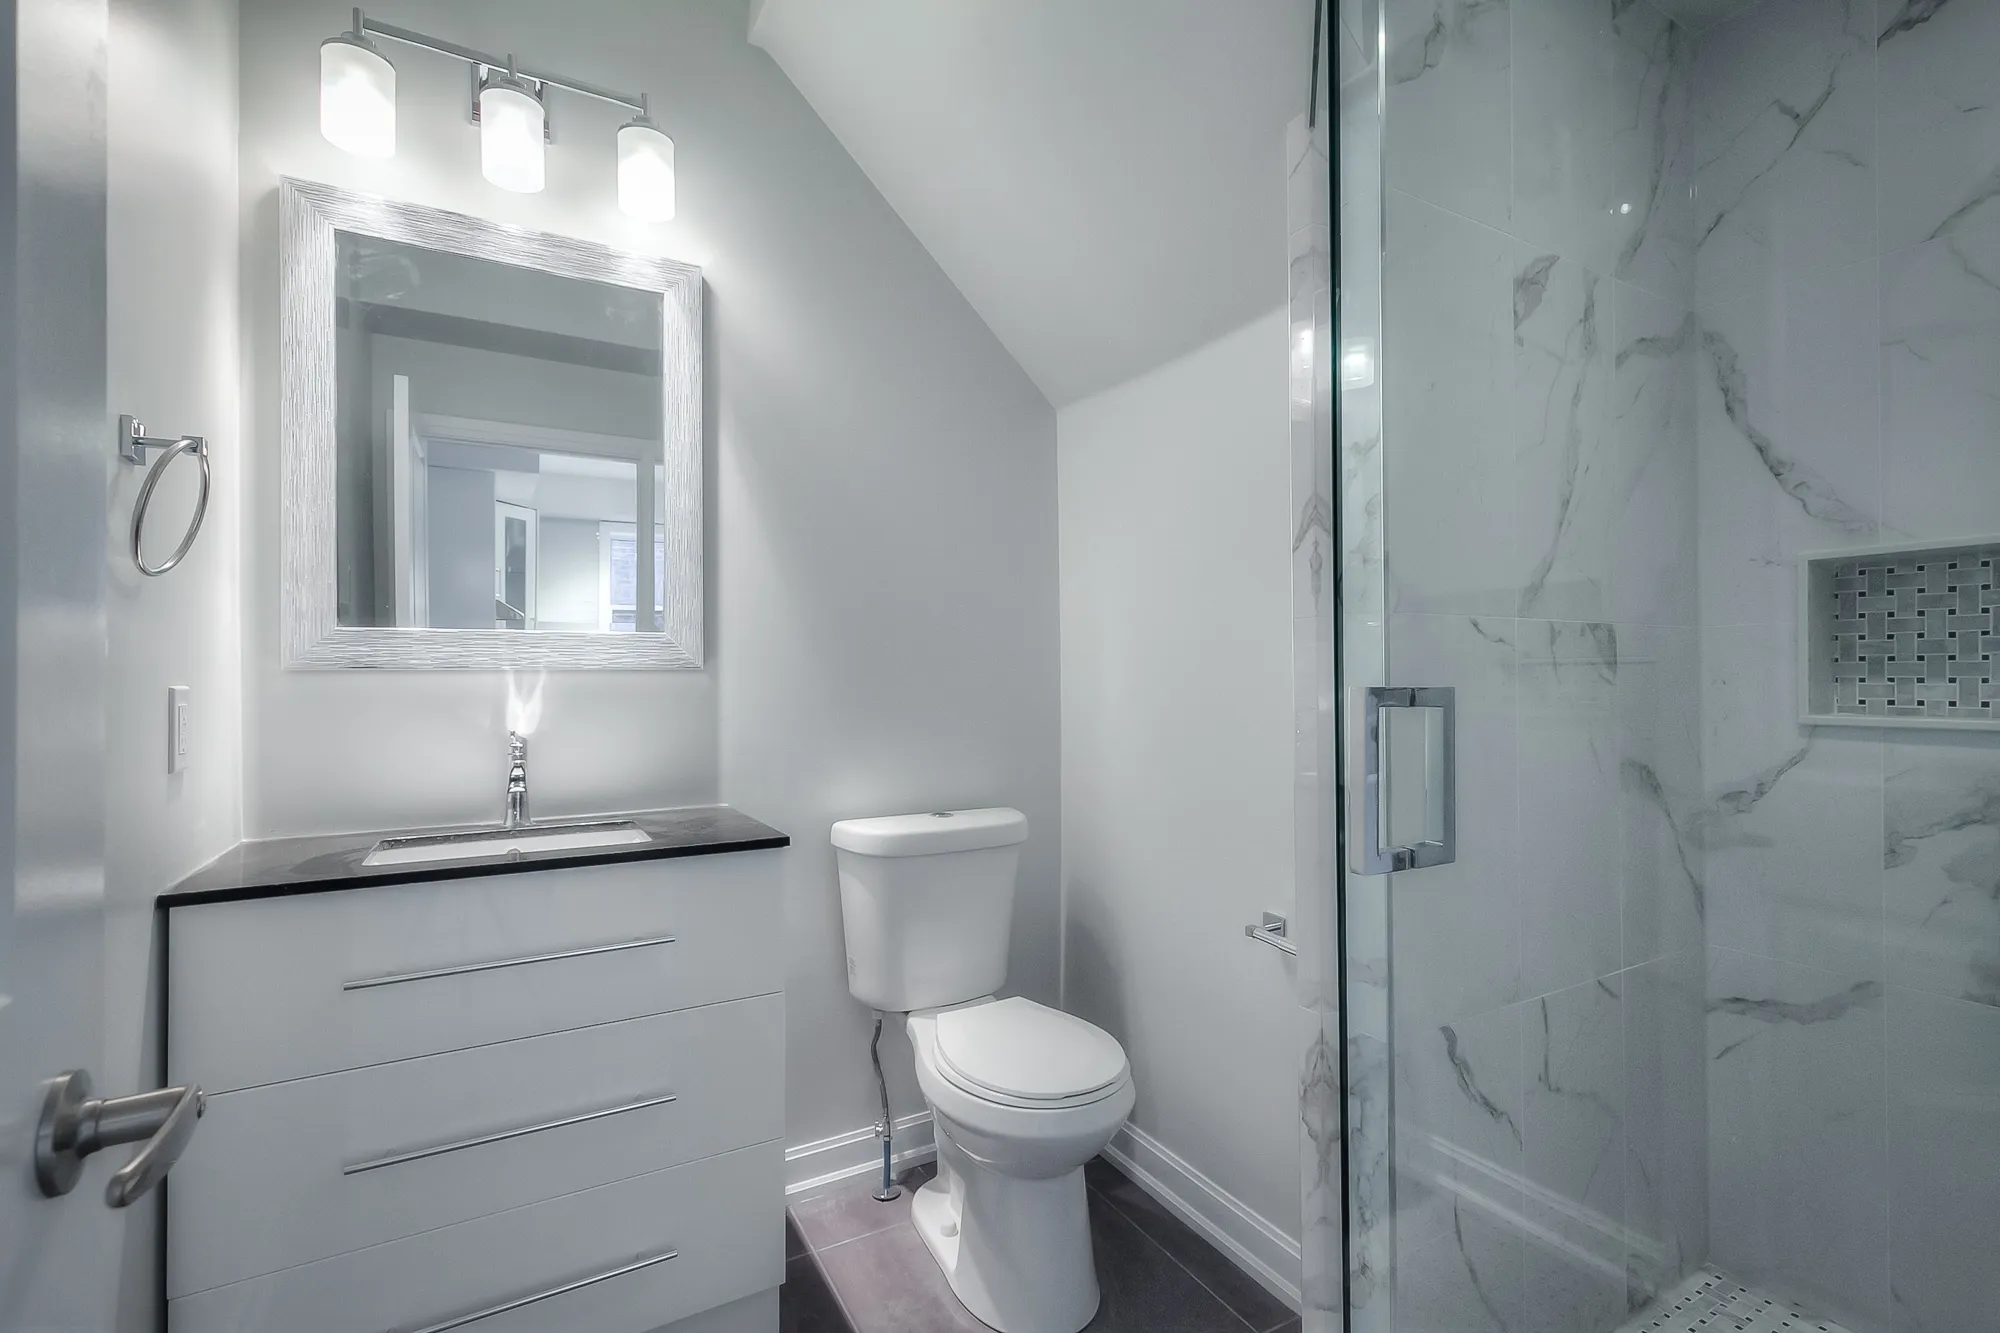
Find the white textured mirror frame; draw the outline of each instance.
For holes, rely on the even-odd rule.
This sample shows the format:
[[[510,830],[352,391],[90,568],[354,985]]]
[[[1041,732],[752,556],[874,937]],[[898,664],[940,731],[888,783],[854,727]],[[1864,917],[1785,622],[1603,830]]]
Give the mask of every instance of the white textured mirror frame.
[[[465,669],[699,669],[704,660],[702,337],[702,291],[698,266],[288,178],[280,190],[283,498],[283,658],[286,668]],[[663,538],[666,544],[663,633],[609,633],[345,626],[338,622],[336,561],[336,230],[657,293],[662,297]]]

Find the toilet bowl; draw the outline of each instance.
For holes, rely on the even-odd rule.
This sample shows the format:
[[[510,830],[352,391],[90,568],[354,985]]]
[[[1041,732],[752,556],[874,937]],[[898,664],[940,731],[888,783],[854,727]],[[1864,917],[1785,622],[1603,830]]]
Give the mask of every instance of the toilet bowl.
[[[912,1200],[912,1221],[960,1301],[980,1320],[1003,1333],[1078,1333],[1096,1313],[1100,1295],[1093,1266],[1083,1165],[1105,1147],[1132,1109],[1135,1093],[1128,1063],[1116,1039],[1082,1020],[1022,998],[987,999],[909,1014],[907,1022],[920,1087],[932,1111],[940,1171]]]

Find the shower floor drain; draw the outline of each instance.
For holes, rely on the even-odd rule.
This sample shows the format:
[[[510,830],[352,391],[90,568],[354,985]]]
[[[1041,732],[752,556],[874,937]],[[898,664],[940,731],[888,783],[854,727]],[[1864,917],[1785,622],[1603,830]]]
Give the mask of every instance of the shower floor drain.
[[[1843,1326],[1815,1317],[1789,1302],[1761,1293],[1713,1270],[1701,1270],[1664,1295],[1633,1322],[1626,1324],[1620,1333],[1847,1333]]]

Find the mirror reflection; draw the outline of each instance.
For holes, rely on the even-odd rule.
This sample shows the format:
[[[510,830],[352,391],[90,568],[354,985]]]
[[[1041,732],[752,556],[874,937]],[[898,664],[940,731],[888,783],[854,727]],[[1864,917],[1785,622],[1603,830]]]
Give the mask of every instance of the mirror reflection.
[[[346,626],[623,633],[661,628],[666,583],[662,451],[661,299],[660,295],[337,231],[337,538],[339,622]]]

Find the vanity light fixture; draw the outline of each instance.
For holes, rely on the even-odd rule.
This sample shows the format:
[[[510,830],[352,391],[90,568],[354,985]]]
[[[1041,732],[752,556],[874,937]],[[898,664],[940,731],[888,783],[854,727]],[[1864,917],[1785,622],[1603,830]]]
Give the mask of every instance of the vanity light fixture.
[[[481,79],[478,95],[482,174],[494,185],[518,193],[538,193],[545,187],[544,143],[548,132],[546,110],[536,87],[519,77],[510,67],[507,71],[491,70]]]
[[[496,55],[371,19],[356,7],[351,31],[328,39],[321,44],[321,127],[323,136],[338,147],[363,156],[388,157],[394,154],[396,71],[371,38],[382,38],[465,61],[472,68],[472,119],[481,131],[481,172],[491,183],[514,192],[533,193],[544,189],[546,144],[553,139],[546,97],[551,86],[626,108],[637,115],[617,131],[618,198],[623,211],[645,221],[667,221],[675,215],[674,143],[650,118],[646,96],[619,92],[565,76],[518,67],[513,57]]]
[[[381,158],[393,156],[395,144],[395,69],[378,47],[361,32],[358,10],[355,32],[326,39],[320,47],[321,69],[320,122],[323,136],[334,145],[359,156]]]
[[[621,127],[617,134],[619,199],[621,208],[628,214],[646,221],[670,221],[675,211],[674,144],[642,110],[640,116]]]

